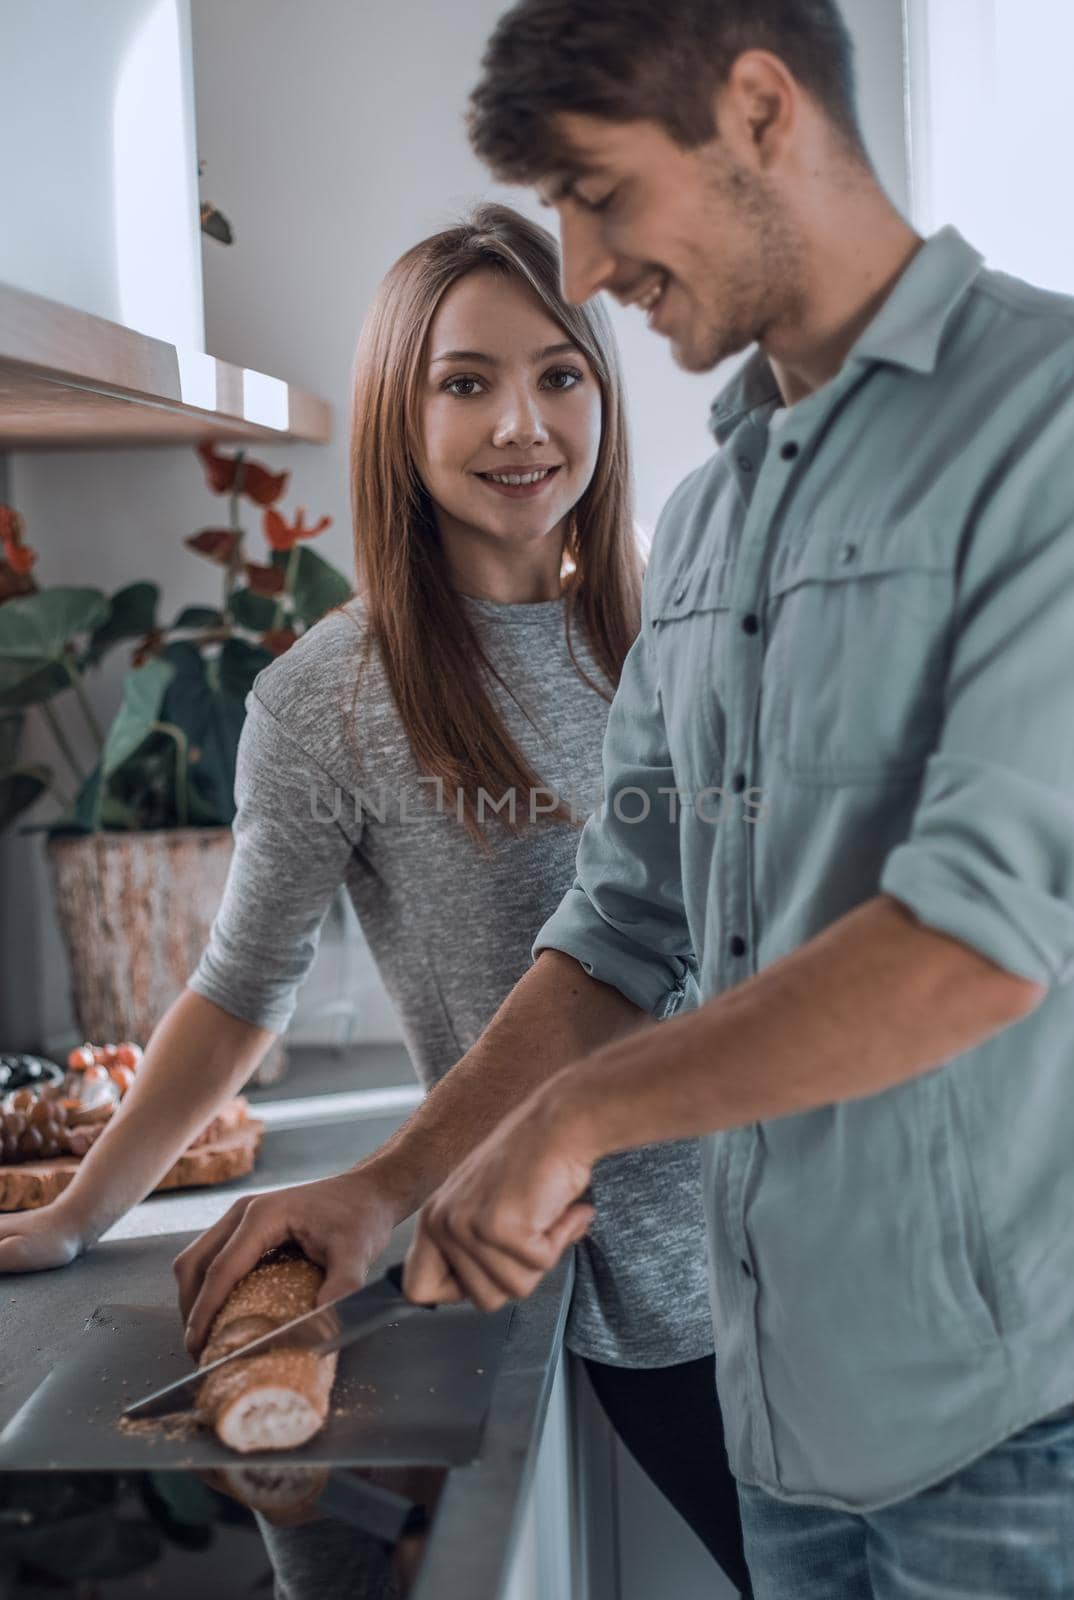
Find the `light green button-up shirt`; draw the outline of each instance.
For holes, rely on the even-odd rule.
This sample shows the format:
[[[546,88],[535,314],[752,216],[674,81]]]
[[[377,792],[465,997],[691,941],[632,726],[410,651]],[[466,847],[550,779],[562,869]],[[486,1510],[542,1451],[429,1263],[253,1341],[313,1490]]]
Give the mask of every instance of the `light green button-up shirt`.
[[[756,351],[712,408],[719,451],[674,492],[653,539],[640,634],[628,656],[603,745],[606,804],[582,831],[574,883],[532,946],[559,948],[657,1017],[689,995],[697,971],[702,999],[719,994],[807,941],[853,907],[885,891],[935,927],[1048,990],[1038,1009],[984,1044],[883,1093],[716,1134],[703,1141],[719,1390],[734,1473],[781,1498],[867,1510],[921,1490],[1074,1395],[1074,722],[1074,302],[989,270],[949,227],[925,242],[832,380],[784,412],[768,362]]]

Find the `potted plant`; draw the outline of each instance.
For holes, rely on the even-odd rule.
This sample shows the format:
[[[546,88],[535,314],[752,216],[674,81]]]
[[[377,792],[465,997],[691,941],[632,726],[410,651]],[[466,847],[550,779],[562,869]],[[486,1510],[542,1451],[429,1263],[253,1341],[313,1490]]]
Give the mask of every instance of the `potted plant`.
[[[184,540],[188,547],[220,568],[220,603],[184,607],[169,624],[161,621],[159,586],[149,581],[135,582],[108,596],[94,587],[40,586],[35,580],[36,554],[25,542],[22,520],[12,507],[0,506],[0,830],[19,823],[20,832],[45,832],[60,924],[71,963],[73,1003],[80,1031],[87,1039],[130,1039],[142,1044],[200,957],[222,893],[231,851],[235,762],[248,692],[258,672],[352,591],[345,577],[307,544],[331,523],[327,516],[308,528],[301,507],[289,521],[278,508],[289,476],[207,445],[197,447],[211,490],[228,498],[228,524],[201,530]],[[117,707],[109,725],[101,726],[86,690],[87,678],[120,645],[132,650]],[[32,717],[44,725],[57,756],[55,765],[19,761],[24,729]],[[259,508],[267,548],[261,560],[251,560],[240,516],[244,500]],[[53,814],[42,821],[32,815],[48,804]]]

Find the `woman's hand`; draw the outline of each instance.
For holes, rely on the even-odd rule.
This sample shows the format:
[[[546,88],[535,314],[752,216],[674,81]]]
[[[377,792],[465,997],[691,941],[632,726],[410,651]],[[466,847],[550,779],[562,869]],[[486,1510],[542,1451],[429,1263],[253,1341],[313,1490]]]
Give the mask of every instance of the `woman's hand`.
[[[410,1299],[421,1304],[442,1303],[468,1298],[481,1310],[495,1311],[508,1301],[527,1298],[558,1261],[564,1250],[587,1232],[595,1211],[583,1198],[588,1190],[593,1162],[575,1123],[555,1109],[549,1096],[541,1090],[508,1116],[443,1184],[421,1211],[416,1235],[407,1257],[404,1289]]]
[[[213,1319],[236,1282],[256,1265],[265,1251],[290,1239],[299,1244],[307,1256],[322,1267],[326,1275],[317,1302],[322,1305],[362,1286],[372,1263],[384,1252],[394,1227],[403,1219],[398,1205],[371,1165],[329,1178],[238,1200],[216,1224],[184,1250],[174,1261],[181,1313],[186,1323],[186,1347],[196,1357],[206,1341]]]
[[[89,1241],[84,1237],[77,1213],[63,1202],[62,1197],[41,1208],[25,1212],[0,1215],[0,1272],[11,1273],[35,1271],[65,1266],[86,1248]]]

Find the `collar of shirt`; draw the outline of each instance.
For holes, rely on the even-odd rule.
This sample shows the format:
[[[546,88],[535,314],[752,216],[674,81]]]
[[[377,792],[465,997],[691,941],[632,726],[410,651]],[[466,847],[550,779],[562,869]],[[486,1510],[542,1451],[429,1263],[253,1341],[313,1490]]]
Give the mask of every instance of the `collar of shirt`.
[[[848,352],[845,363],[888,363],[925,374],[934,370],[946,326],[980,270],[984,258],[951,226],[944,226],[926,240],[904,270],[880,308]],[[744,417],[774,402],[782,405],[782,397],[767,355],[757,346],[718,395],[710,408],[709,427],[719,445],[724,443]]]

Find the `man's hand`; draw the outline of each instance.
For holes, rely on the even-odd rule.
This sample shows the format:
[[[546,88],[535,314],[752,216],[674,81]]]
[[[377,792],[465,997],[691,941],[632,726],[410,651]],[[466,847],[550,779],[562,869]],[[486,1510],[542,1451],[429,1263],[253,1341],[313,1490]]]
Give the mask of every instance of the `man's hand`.
[[[593,1207],[579,1200],[589,1186],[592,1160],[576,1127],[562,1114],[550,1109],[548,1094],[542,1089],[508,1116],[483,1143],[473,1151],[423,1208],[406,1264],[404,1290],[412,1301],[429,1304],[469,1299],[480,1309],[493,1312],[509,1301],[528,1297],[570,1244],[583,1237],[593,1219]]]
[[[324,1304],[362,1286],[372,1263],[384,1252],[394,1227],[402,1218],[397,1204],[371,1170],[361,1168],[327,1179],[238,1200],[214,1226],[177,1256],[174,1267],[179,1289],[180,1310],[186,1324],[186,1347],[193,1357],[202,1350],[215,1315],[238,1280],[252,1269],[266,1250],[292,1239],[326,1272],[317,1303]]]

